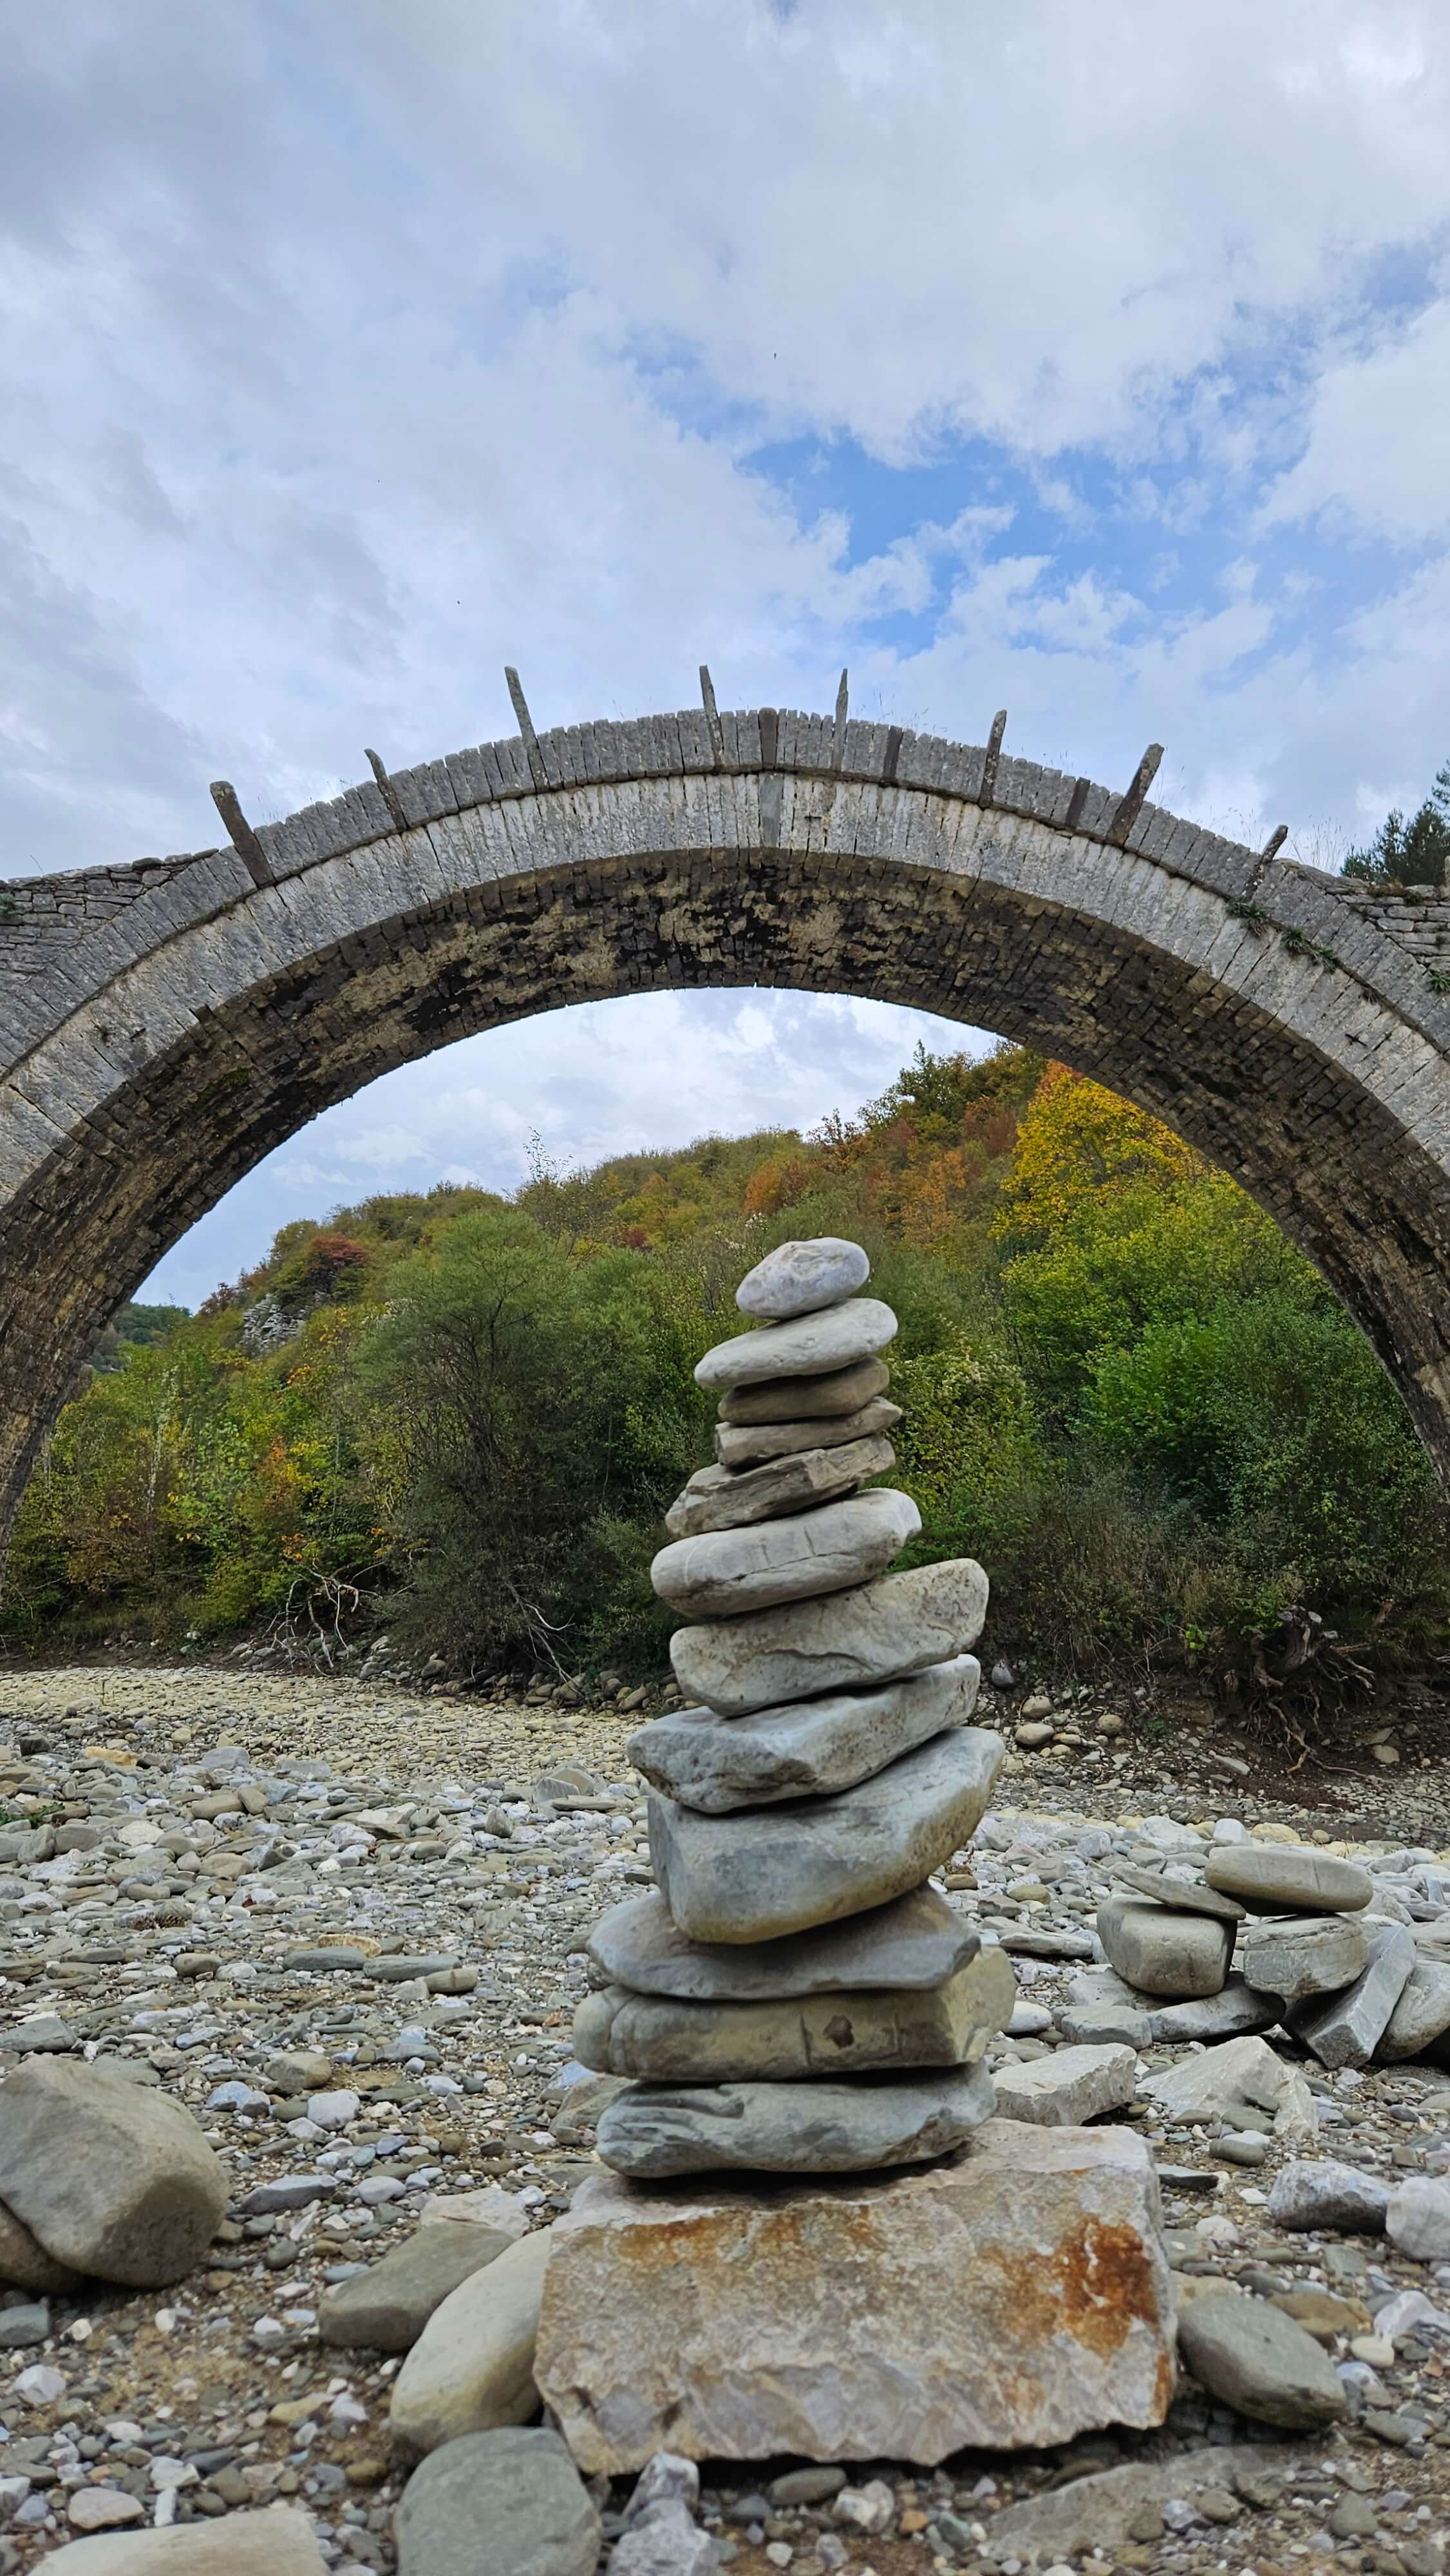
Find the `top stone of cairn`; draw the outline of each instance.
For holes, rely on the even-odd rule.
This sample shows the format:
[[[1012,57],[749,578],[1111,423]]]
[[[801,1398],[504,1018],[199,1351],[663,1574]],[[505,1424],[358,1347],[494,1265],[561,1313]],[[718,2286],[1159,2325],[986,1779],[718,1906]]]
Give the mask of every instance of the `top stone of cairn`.
[[[736,1303],[743,1313],[766,1322],[784,1321],[837,1304],[861,1287],[869,1275],[869,1260],[861,1246],[840,1238],[823,1237],[805,1241],[793,1240],[779,1245],[749,1272],[737,1288]]]

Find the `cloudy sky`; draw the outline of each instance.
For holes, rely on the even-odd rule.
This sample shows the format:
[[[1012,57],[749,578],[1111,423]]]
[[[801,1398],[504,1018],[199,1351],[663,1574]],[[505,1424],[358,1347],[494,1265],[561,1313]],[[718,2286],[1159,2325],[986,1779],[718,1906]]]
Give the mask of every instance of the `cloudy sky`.
[[[1450,21],[1433,0],[1232,0],[1166,12],[1144,0],[773,0],[126,0],[58,0],[8,19],[0,121],[0,874],[73,867],[214,843],[208,779],[231,776],[253,816],[276,815],[362,775],[365,742],[397,766],[512,729],[501,664],[519,664],[539,724],[692,703],[702,657],[724,703],[829,706],[844,662],[855,708],[977,740],[1005,702],[1010,748],[1112,781],[1162,738],[1161,798],[1236,832],[1289,821],[1301,854],[1330,862],[1393,801],[1417,802],[1450,747]],[[877,1093],[930,1020],[850,1001],[726,993],[607,1004],[487,1035],[391,1078],[298,1134],[174,1251],[151,1290],[190,1302],[258,1254],[283,1218],[452,1174],[510,1187],[536,1130],[557,1161],[817,1115]]]

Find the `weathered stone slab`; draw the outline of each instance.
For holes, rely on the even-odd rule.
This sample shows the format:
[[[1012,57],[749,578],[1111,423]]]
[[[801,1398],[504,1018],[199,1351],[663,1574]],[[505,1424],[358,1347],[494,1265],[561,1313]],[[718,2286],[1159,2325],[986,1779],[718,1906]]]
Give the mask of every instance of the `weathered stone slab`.
[[[714,1455],[720,1466],[733,1471],[746,1471],[756,1462],[766,1462],[822,1448],[850,1445],[887,1434],[903,1418],[901,1408],[877,1396],[846,1414],[753,1424],[717,1423],[713,1433]]]
[[[1053,2127],[1076,2127],[1133,2101],[1136,2087],[1136,2056],[1132,2047],[1120,2044],[1069,2046],[1040,2059],[1003,2065],[994,2070],[998,2112],[1004,2118]]]
[[[437,2308],[462,2283],[502,2254],[513,2238],[484,2225],[425,2224],[364,2271],[331,2289],[320,2302],[317,2331],[320,2342],[339,2348],[369,2348],[396,2354],[410,2349]]]
[[[933,2159],[957,2147],[994,2109],[994,2091],[986,2066],[893,2080],[758,2082],[677,2086],[633,2084],[610,2104],[597,2125],[598,2154],[613,2170],[640,2179],[658,2179],[708,2171],[824,2174],[867,2171]]]
[[[1112,1896],[1099,1902],[1096,1915],[1097,1933],[1110,1964],[1137,1992],[1177,1999],[1217,1994],[1225,1982],[1233,1945],[1232,1928],[1206,1915],[1173,1911],[1164,1906]]]
[[[324,2576],[326,2567],[310,2516],[298,2507],[275,2507],[229,2514],[216,2521],[196,2520],[175,2528],[100,2533],[46,2552],[45,2562],[60,2576]]]
[[[1207,1886],[1201,1879],[1161,1867],[1153,1868],[1125,1859],[1114,1858],[1110,1864],[1112,1876],[1136,1893],[1172,1910],[1200,1914],[1233,1925],[1244,1919],[1246,1908],[1237,1900]]]
[[[595,1927],[588,1946],[591,1965],[604,1979],[644,1992],[696,2000],[755,2000],[890,1988],[933,1988],[977,1955],[977,1930],[934,1887],[923,1885],[879,1909],[763,1944],[704,1945],[691,1941],[674,1923],[657,1889],[612,1908]]]
[[[783,1242],[746,1274],[736,1291],[736,1305],[748,1316],[780,1322],[837,1304],[865,1285],[871,1264],[862,1246],[842,1238],[827,1237]]]
[[[1240,1940],[1237,1963],[1249,1986],[1280,1999],[1287,2007],[1312,1995],[1334,1993],[1358,1979],[1367,1964],[1368,1943],[1359,1917],[1342,1912],[1321,1917],[1308,1916],[1267,1918],[1251,1925]]]
[[[1150,2014],[1151,2034],[1154,2041],[1211,2042],[1270,2030],[1281,2017],[1278,1998],[1258,1994],[1238,1975],[1230,1975],[1217,1995],[1159,2006]]]
[[[832,1373],[879,1354],[895,1336],[898,1318],[881,1300],[856,1297],[842,1304],[786,1322],[769,1324],[716,1346],[699,1361],[693,1375],[702,1389],[726,1391],[762,1382]]]
[[[852,1414],[882,1394],[890,1380],[887,1364],[874,1356],[828,1372],[737,1386],[723,1396],[718,1407],[719,1420],[727,1425],[750,1426],[790,1423],[814,1417],[825,1419]]]
[[[688,1709],[645,1724],[628,1740],[628,1757],[651,1785],[689,1807],[712,1815],[808,1795],[829,1795],[870,1777],[909,1750],[949,1728],[968,1724],[980,1689],[980,1667],[974,1657],[962,1656],[869,1693],[836,1694],[738,1718],[722,1717],[707,1709]]]
[[[1416,2057],[1450,2031],[1450,1965],[1417,1955],[1416,1964],[1393,2009],[1375,2053],[1380,2062],[1393,2063]]]
[[[917,1885],[970,1838],[988,1802],[1004,1749],[1001,1738],[985,1729],[950,1729],[857,1786],[827,1798],[716,1817],[702,1815],[652,1791],[648,1801],[650,1850],[659,1884],[673,1920],[691,1939],[724,1943],[769,1941],[881,1905]]]
[[[1293,2028],[1325,2066],[1332,2068],[1368,2066],[1414,1967],[1416,1954],[1409,1930],[1401,1924],[1366,1925],[1369,1955],[1365,1968],[1353,1984],[1324,2003],[1299,2008],[1293,2015]]]
[[[1204,1874],[1209,1885],[1235,1897],[1254,1910],[1286,1909],[1319,1915],[1363,1909],[1370,1901],[1374,1888],[1367,1872],[1348,1860],[1305,1847],[1247,1842],[1216,1846],[1207,1857]]]
[[[1063,2487],[1046,2489],[991,2517],[992,2548],[1018,2556],[1025,2565],[1092,2557],[1111,2557],[1132,2542],[1132,2525],[1143,2513],[1176,2501],[1192,2504],[1201,2493],[1231,2491],[1236,2473],[1276,2471],[1284,2480],[1299,2461],[1298,2450],[1262,2443],[1231,2446],[1215,2443],[1161,2460],[1134,2460],[1096,2474],[1075,2478]]]
[[[664,2445],[693,2458],[761,2459],[786,2453],[823,2461],[885,2457],[934,2464],[962,2446],[1040,2447],[1113,2422],[1146,2428],[1162,2421],[1174,2390],[1173,2303],[1151,2158],[1143,2141],[1127,2130],[1048,2130],[992,2119],[950,2163],[883,2181],[741,2190],[712,2185],[644,2192],[610,2176],[588,2179],[555,2229],[535,2363],[540,2390],[584,2473],[634,2471]]]
[[[828,1445],[815,1444],[738,1472],[719,1463],[694,1473],[666,1515],[665,1525],[675,1539],[735,1528],[801,1511],[842,1498],[867,1479],[889,1473],[896,1456],[889,1441],[879,1436]]]
[[[866,1687],[955,1658],[975,1645],[985,1618],[988,1593],[987,1575],[973,1560],[960,1558],[885,1576],[873,1583],[814,1602],[798,1602],[736,1618],[681,1627],[671,1639],[671,1660],[682,1692],[725,1715],[743,1715],[810,1696]]]
[[[1265,2039],[1250,2035],[1229,2040],[1148,2079],[1143,2090],[1173,2117],[1191,2123],[1235,2107],[1270,2115],[1275,2136],[1289,2143],[1305,2143],[1318,2136],[1318,2116],[1305,2077],[1279,2057]]]
[[[815,1509],[738,1528],[725,1528],[671,1542],[652,1559],[651,1580],[657,1595],[686,1616],[732,1618],[866,1584],[886,1569],[904,1544],[920,1532],[920,1513],[908,1494],[890,1488],[870,1490]]]
[[[573,2050],[582,2064],[602,2072],[668,2084],[801,2079],[974,2064],[1007,2016],[993,2010],[978,1968],[992,1954],[984,1952],[935,1989],[851,1994],[840,1992],[773,2002],[696,2002],[637,1994],[617,1985],[594,1991],[580,2001],[573,2023]]]

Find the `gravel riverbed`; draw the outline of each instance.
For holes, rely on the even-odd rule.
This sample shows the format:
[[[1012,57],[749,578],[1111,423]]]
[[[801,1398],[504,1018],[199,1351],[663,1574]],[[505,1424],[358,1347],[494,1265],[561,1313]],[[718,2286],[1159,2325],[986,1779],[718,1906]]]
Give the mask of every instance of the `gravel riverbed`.
[[[329,2564],[392,2570],[400,2474],[389,2457],[387,2407],[398,2360],[321,2343],[317,2315],[328,2290],[408,2237],[430,2198],[492,2191],[507,2228],[547,2224],[588,2169],[606,2079],[581,2078],[569,2046],[588,1930],[606,1906],[652,1882],[640,1786],[624,1755],[636,1713],[222,1668],[0,1668],[0,2072],[35,2051],[123,2062],[193,2110],[232,2178],[231,2212],[204,2266],[164,2294],[91,2286],[76,2298],[0,2294],[0,2576],[32,2566],[86,2527],[92,2488],[135,2499],[145,2523],[209,2517],[284,2498],[307,2509]],[[1417,2064],[1330,2077],[1308,2062],[1321,2133],[1316,2145],[1248,2151],[1231,2122],[1162,2127],[1148,2095],[1126,2106],[1165,2168],[1170,2255],[1182,2283],[1221,2277],[1299,2305],[1352,2389],[1352,2414],[1326,2435],[1274,2437],[1185,2381],[1160,2435],[1090,2437],[1052,2454],[964,2456],[933,2473],[851,2463],[843,2496],[769,2488],[786,2466],[706,2469],[701,2517],[741,2576],[872,2566],[880,2576],[936,2566],[1271,2570],[1347,2566],[1434,2576],[1450,2509],[1450,2261],[1408,2261],[1381,2236],[1286,2231],[1266,2216],[1267,2191],[1291,2153],[1345,2160],[1389,2182],[1450,2171],[1450,2070]],[[987,1825],[944,1878],[951,1899],[1014,1954],[1020,2010],[995,2059],[1032,2062],[1057,2046],[1051,2017],[1087,1961],[1106,1855],[1178,1824],[1209,1837],[1219,1822],[1356,1849],[1409,1921],[1450,1865],[1450,1772],[1439,1762],[1347,1781],[1311,1808],[1251,1795],[1197,1746],[1098,1739],[1076,1718],[1049,1743],[1012,1751]],[[1116,2501],[1088,2488],[1081,2532],[1060,2511],[1070,2483],[1116,2469]],[[1223,2478],[1189,2494],[1184,2461],[1220,2446]],[[1143,2051],[1142,2082],[1192,2053],[1179,2045]],[[1033,2529],[998,2517],[1037,2499]]]

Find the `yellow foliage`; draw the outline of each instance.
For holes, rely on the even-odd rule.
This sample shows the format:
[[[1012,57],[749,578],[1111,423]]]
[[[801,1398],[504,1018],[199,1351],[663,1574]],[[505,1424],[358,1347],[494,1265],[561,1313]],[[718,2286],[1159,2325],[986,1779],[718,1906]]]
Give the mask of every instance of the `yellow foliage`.
[[[1056,1063],[1047,1070],[1023,1117],[993,1231],[1019,1244],[1044,1241],[1069,1229],[1080,1211],[1112,1187],[1149,1187],[1170,1191],[1201,1179],[1211,1167],[1164,1124],[1097,1084]]]

